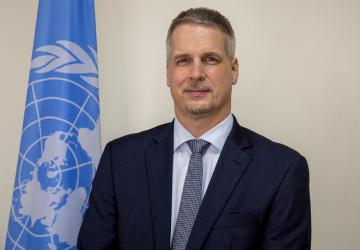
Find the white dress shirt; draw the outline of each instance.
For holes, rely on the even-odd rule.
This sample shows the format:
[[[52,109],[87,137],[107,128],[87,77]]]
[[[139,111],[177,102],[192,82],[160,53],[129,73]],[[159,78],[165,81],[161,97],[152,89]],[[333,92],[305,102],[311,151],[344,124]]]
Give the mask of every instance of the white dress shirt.
[[[185,179],[191,155],[191,151],[186,142],[189,140],[196,139],[193,135],[182,126],[179,121],[175,117],[174,126],[174,145],[173,162],[172,185],[172,200],[171,223],[170,245],[171,243],[179,209]],[[233,126],[233,117],[230,113],[222,122],[208,131],[199,138],[208,142],[211,144],[203,157],[203,170],[202,197],[204,197],[206,191],[225,142]]]

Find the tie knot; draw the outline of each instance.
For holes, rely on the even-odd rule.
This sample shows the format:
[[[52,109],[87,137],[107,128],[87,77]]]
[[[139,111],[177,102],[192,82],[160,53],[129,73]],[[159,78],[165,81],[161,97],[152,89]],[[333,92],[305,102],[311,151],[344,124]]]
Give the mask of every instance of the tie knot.
[[[187,143],[190,149],[193,154],[196,153],[204,154],[210,145],[210,143],[206,141],[199,139],[195,139],[187,141]]]

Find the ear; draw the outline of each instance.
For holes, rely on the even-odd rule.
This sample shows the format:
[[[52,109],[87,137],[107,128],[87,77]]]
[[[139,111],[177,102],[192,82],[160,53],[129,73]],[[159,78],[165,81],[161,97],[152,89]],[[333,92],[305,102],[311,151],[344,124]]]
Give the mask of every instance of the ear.
[[[169,74],[170,68],[169,70],[169,65],[167,62],[166,67],[166,78],[167,86],[170,87],[169,75],[170,73]]]
[[[235,56],[232,60],[231,64],[232,74],[232,84],[235,85],[237,83],[239,71],[239,63],[237,58]]]

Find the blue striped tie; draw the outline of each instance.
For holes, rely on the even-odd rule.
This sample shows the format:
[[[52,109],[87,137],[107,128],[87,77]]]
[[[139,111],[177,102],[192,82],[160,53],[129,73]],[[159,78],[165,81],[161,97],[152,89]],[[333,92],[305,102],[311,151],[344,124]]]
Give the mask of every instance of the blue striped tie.
[[[188,240],[190,234],[197,214],[201,203],[202,195],[202,188],[203,168],[202,157],[210,145],[210,143],[203,140],[195,139],[193,140],[189,140],[187,143],[190,148],[192,153],[190,159],[189,165],[186,176],[185,180],[181,199],[180,206],[173,237],[172,242],[172,250],[185,250]]]

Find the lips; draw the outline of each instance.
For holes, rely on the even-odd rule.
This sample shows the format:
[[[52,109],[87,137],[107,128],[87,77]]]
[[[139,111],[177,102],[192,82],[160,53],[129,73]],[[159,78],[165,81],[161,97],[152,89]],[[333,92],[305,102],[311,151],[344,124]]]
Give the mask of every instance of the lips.
[[[200,97],[204,96],[211,91],[207,89],[189,89],[185,90],[185,92],[186,94],[191,96],[192,97]]]

